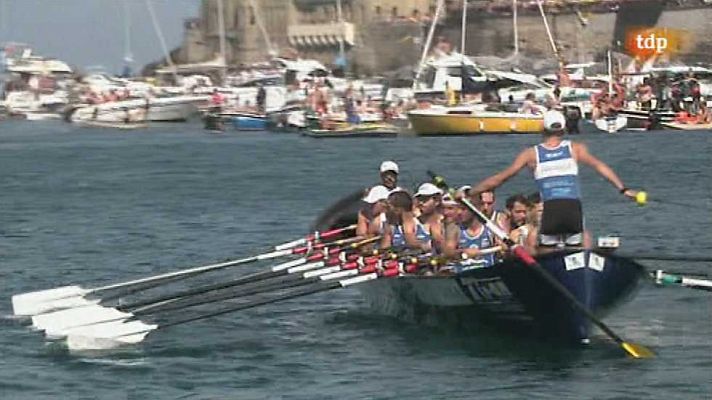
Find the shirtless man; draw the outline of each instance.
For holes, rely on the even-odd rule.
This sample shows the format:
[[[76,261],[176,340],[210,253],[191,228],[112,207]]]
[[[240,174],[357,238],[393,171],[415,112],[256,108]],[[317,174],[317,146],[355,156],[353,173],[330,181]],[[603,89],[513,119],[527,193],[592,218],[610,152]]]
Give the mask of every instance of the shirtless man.
[[[364,206],[359,211],[356,232],[356,236],[371,237],[381,235],[385,219],[385,212],[387,208],[387,201],[390,191],[385,187],[381,185],[377,185],[370,189],[367,195],[363,198]]]

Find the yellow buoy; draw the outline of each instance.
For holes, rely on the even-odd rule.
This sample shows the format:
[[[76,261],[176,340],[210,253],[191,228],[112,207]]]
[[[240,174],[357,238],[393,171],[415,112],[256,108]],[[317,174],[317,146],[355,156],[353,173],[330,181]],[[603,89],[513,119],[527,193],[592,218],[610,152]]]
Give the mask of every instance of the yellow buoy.
[[[646,204],[647,202],[647,194],[645,191],[641,191],[636,194],[636,203],[641,206]]]

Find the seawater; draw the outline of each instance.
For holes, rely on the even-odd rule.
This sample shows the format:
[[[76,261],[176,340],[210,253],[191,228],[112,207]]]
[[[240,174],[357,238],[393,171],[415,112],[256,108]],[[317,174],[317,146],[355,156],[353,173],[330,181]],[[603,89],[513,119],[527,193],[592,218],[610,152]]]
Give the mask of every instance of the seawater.
[[[635,298],[605,319],[623,338],[650,346],[659,356],[650,360],[631,360],[599,334],[589,349],[571,350],[490,332],[463,333],[451,328],[414,325],[372,313],[354,289],[325,293],[155,332],[142,345],[118,351],[74,354],[28,329],[25,322],[11,318],[10,295],[74,282],[92,286],[259,253],[272,245],[300,237],[321,210],[346,193],[378,181],[377,167],[383,159],[394,159],[401,165],[401,183],[411,188],[426,179],[426,169],[438,171],[454,183],[473,183],[506,166],[520,150],[536,142],[537,136],[483,136],[479,137],[319,140],[288,134],[226,132],[220,135],[206,133],[198,123],[165,125],[140,131],[122,132],[81,128],[59,122],[0,121],[0,341],[0,399],[323,399],[401,398],[444,399],[478,398],[489,399],[699,399],[712,397],[712,296],[707,292],[644,285]],[[712,172],[710,156],[712,132],[655,132],[651,133],[593,134],[576,137],[618,172],[629,188],[646,188],[652,201],[645,207],[636,207],[590,169],[583,169],[586,221],[595,234],[620,234],[625,253],[709,255],[712,248]],[[508,194],[535,190],[528,172],[523,172],[497,192],[500,207]],[[709,264],[646,263],[649,268],[676,271],[709,272]],[[232,276],[259,268],[250,266],[225,273]],[[691,206],[665,204],[666,199]]]

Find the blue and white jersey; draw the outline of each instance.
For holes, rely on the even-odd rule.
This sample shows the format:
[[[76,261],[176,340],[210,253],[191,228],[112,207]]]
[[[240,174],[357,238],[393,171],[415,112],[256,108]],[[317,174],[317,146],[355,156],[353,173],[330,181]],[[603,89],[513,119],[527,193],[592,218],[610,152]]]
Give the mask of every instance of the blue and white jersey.
[[[404,247],[406,244],[404,233],[402,225],[391,225],[392,236],[391,243],[391,247]]]
[[[391,225],[392,236],[391,245],[394,247],[402,247],[406,246],[406,241],[402,225]],[[420,222],[416,217],[414,221],[416,228],[415,235],[418,240],[423,243],[431,243],[431,235],[429,231],[425,225]]]
[[[430,243],[432,238],[429,229],[416,218],[415,221],[416,228],[415,235],[418,240],[419,241],[423,243]]]
[[[546,147],[541,144],[535,146],[536,156],[536,167],[534,171],[534,177],[538,186],[542,201],[558,199],[580,199],[580,186],[578,176],[578,166],[576,161],[573,156],[573,148],[570,141],[564,140],[557,147],[552,149]]]
[[[460,235],[458,245],[458,249],[469,249],[473,248],[480,249],[486,249],[494,246],[494,240],[492,234],[484,225],[477,236],[473,236],[469,234],[467,227],[461,226],[460,229]],[[476,262],[482,267],[488,267],[495,264],[495,254],[491,253],[482,256],[474,260]]]

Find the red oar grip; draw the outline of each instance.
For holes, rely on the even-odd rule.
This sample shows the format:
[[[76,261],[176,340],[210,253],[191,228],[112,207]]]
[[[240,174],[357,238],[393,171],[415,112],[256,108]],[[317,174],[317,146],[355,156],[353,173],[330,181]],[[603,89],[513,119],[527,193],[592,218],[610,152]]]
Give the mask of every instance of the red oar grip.
[[[396,276],[400,273],[399,272],[397,268],[391,268],[384,270],[381,275],[381,276],[386,277],[391,277]]]
[[[529,266],[535,266],[537,265],[537,261],[527,252],[525,248],[519,245],[513,248],[512,251],[516,257],[520,259],[522,261]]]

